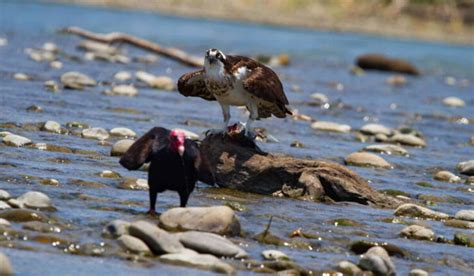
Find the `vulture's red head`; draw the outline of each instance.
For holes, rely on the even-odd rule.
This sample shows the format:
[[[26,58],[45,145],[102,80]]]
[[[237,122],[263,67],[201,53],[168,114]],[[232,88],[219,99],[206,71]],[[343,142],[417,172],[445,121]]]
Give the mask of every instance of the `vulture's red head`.
[[[184,132],[177,130],[172,130],[169,135],[170,145],[171,150],[172,150],[179,153],[181,157],[182,156],[183,156],[185,148],[184,143],[185,145],[185,136]]]

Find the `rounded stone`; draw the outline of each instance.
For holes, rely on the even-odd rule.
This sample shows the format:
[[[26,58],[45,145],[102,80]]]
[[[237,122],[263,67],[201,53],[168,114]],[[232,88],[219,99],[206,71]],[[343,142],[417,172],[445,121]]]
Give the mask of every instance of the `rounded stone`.
[[[146,179],[138,178],[126,178],[125,180],[121,182],[118,186],[119,189],[134,190],[149,190],[148,182]]]
[[[43,130],[51,132],[60,133],[61,129],[61,125],[58,122],[54,121],[48,121],[43,124],[42,129]]]
[[[474,160],[471,160],[467,161],[461,162],[457,164],[456,169],[462,174],[473,176],[474,174]]]
[[[337,132],[343,133],[347,133],[351,131],[351,127],[349,125],[336,123],[332,122],[323,121],[319,121],[311,124],[311,128],[318,130],[324,131]]]
[[[459,220],[472,221],[474,222],[474,210],[460,210],[455,214],[455,218]]]
[[[176,237],[168,233],[162,229],[151,223],[146,221],[137,221],[130,224],[129,229],[129,233],[133,236],[138,238],[145,242],[150,249],[156,254],[159,255],[169,253],[175,253],[179,252],[185,248],[183,246]]]
[[[445,106],[454,107],[461,107],[465,106],[465,101],[457,97],[447,97],[442,100],[444,101],[442,101]]]
[[[395,267],[388,254],[386,250],[382,247],[378,246],[374,246],[369,249],[361,258],[359,264],[360,267],[365,270],[371,271],[375,273],[375,275],[396,275]]]
[[[422,139],[414,135],[410,134],[403,134],[399,133],[389,138],[389,141],[395,143],[399,143],[403,145],[413,146],[424,147],[426,146],[426,142]]]
[[[435,234],[432,230],[422,226],[418,225],[412,225],[405,227],[400,233],[401,236],[411,239],[424,240],[433,240],[435,236]]]
[[[17,198],[18,202],[19,200],[20,205],[24,206],[28,208],[37,209],[54,210],[55,208],[50,198],[45,194],[40,192],[34,191],[30,191],[26,193]]]
[[[160,256],[160,261],[173,264],[180,265],[189,266],[224,274],[231,275],[235,275],[235,269],[230,265],[212,255],[206,254],[198,254],[192,250],[186,249],[178,253],[171,254],[167,254]]]
[[[0,189],[0,200],[7,200],[11,198],[11,196],[7,191],[3,190]]]
[[[105,129],[101,128],[88,128],[82,130],[82,137],[91,139],[104,140],[108,138],[109,138],[109,134]]]
[[[65,73],[60,77],[61,84],[62,83],[65,87],[69,88],[74,89],[83,89],[85,85],[86,86],[94,86],[98,83],[97,82],[88,76],[79,72],[73,71]]]
[[[342,261],[338,263],[336,267],[337,271],[339,271],[349,275],[359,275],[362,271],[357,265],[351,262],[347,261]]]
[[[345,163],[349,165],[362,166],[376,167],[381,168],[392,168],[391,164],[381,157],[374,154],[369,153],[365,152],[356,152],[348,155],[345,159]]]
[[[106,225],[102,231],[102,235],[109,238],[116,238],[129,233],[128,228],[129,230],[130,223],[126,221],[120,220],[113,220]]]
[[[9,275],[13,275],[13,269],[10,262],[9,258],[3,253],[0,252],[0,275],[4,275],[8,276]]]
[[[461,182],[461,178],[452,173],[448,171],[439,171],[435,174],[434,178],[435,180],[447,182],[453,183],[457,183]]]
[[[134,96],[138,95],[138,90],[132,85],[118,85],[113,87],[110,94],[114,95],[127,96]]]
[[[427,276],[430,274],[424,270],[420,269],[413,269],[409,272],[409,276]]]
[[[371,135],[382,134],[386,135],[388,136],[392,134],[392,130],[383,125],[379,124],[365,124],[360,130],[362,133]]]
[[[363,150],[366,151],[376,152],[391,155],[400,155],[405,156],[409,155],[408,151],[402,147],[397,145],[383,144],[377,144],[373,145],[370,145],[365,147]]]
[[[265,250],[261,253],[263,257],[263,258],[267,260],[289,260],[289,257],[284,253],[278,250]]]
[[[26,81],[31,79],[31,77],[26,74],[22,73],[15,73],[13,76],[13,78],[17,80]]]
[[[321,93],[314,93],[311,95],[311,99],[317,104],[321,105],[329,102],[329,99],[325,94]]]
[[[135,141],[133,140],[128,139],[124,139],[116,142],[112,147],[111,152],[111,156],[122,156],[130,147]]]
[[[219,257],[245,258],[249,256],[244,250],[227,239],[221,236],[216,234],[196,231],[188,231],[184,232],[175,234],[178,238],[181,243],[187,248],[194,250],[200,253],[206,253],[214,255]]]
[[[144,254],[149,254],[152,252],[151,251],[147,245],[141,240],[133,236],[132,236],[125,234],[120,236],[117,240],[117,241],[122,248],[129,251],[133,253]]]
[[[135,137],[136,135],[136,134],[133,130],[126,128],[122,127],[118,127],[110,130],[110,134],[113,136],[131,137]]]
[[[53,92],[55,92],[59,90],[59,87],[57,83],[55,82],[57,81],[51,80],[47,80],[49,81],[45,81],[43,85],[46,90]]]
[[[126,71],[120,71],[118,72],[114,75],[114,78],[119,81],[126,81],[131,79],[132,77],[131,73],[130,73]]]
[[[419,206],[411,203],[407,203],[401,205],[395,210],[394,215],[399,216],[415,217],[429,219],[441,220],[442,219],[448,219],[450,215],[440,212],[434,211],[425,207]]]
[[[230,207],[224,206],[212,206],[210,207],[199,207],[177,208],[169,209],[160,216],[160,225],[166,229],[173,231],[191,230],[209,232],[224,235],[236,236],[240,234],[240,223],[234,211]]]
[[[0,218],[0,226],[10,227],[11,225],[11,223],[7,220],[3,218]]]
[[[11,206],[7,203],[4,201],[0,201],[0,210],[11,209]]]
[[[54,61],[50,62],[49,66],[54,69],[61,69],[63,67],[63,63],[59,61]]]
[[[31,140],[22,136],[17,135],[13,134],[10,134],[3,137],[3,143],[7,145],[17,147],[21,147],[25,145],[31,144],[32,142]]]

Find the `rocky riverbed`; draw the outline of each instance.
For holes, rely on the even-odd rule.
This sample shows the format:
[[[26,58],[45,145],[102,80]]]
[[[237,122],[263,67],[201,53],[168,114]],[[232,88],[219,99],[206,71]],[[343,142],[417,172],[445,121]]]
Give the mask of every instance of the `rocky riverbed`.
[[[472,64],[466,57],[473,53],[471,48],[359,36],[192,20],[138,13],[54,5],[7,3],[1,5],[7,11],[0,19],[0,226],[0,273],[37,274],[97,274],[114,273],[119,274],[182,273],[186,274],[276,272],[307,274],[311,273],[372,271],[377,274],[473,274],[474,261],[472,256],[474,220],[473,209],[474,104]],[[273,119],[258,121],[259,145],[264,151],[344,165],[365,179],[372,188],[389,197],[397,204],[371,206],[307,197],[304,190],[284,188],[264,195],[198,184],[186,209],[178,208],[178,196],[171,192],[158,195],[157,210],[162,217],[146,217],[148,198],[145,169],[129,173],[118,164],[118,157],[136,138],[154,126],[185,129],[190,137],[198,138],[206,129],[220,125],[221,115],[218,105],[197,99],[184,98],[175,91],[175,80],[190,68],[130,47],[96,44],[54,32],[69,25],[78,25],[101,32],[122,31],[184,49],[198,56],[210,46],[261,58],[269,62],[281,77],[295,115],[285,120]],[[351,66],[358,55],[374,51],[410,60],[423,74],[415,77],[365,71]],[[244,120],[246,113],[236,108],[232,120]],[[221,186],[236,188],[235,183],[229,181]],[[21,20],[14,15],[24,12]]]

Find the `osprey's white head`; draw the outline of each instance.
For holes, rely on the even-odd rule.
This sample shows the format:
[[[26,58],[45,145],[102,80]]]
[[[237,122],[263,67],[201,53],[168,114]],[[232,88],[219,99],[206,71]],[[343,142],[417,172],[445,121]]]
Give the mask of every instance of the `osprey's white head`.
[[[226,59],[226,57],[220,50],[212,48],[207,51],[206,52],[204,66],[206,73],[207,74],[213,77],[217,78],[222,76],[225,74],[225,70],[224,63]]]

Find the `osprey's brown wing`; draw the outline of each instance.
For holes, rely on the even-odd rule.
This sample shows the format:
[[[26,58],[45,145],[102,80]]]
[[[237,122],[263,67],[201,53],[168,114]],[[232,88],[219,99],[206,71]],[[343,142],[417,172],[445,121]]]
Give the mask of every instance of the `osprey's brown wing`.
[[[130,170],[136,170],[140,168],[145,162],[149,162],[152,153],[158,151],[163,148],[167,146],[169,142],[167,138],[170,134],[170,130],[160,127],[154,127],[141,137],[133,143],[131,147],[127,151],[121,158],[119,162],[122,166]]]
[[[285,106],[289,104],[287,97],[284,92],[282,84],[275,72],[266,66],[249,58],[241,56],[229,56],[227,57],[232,65],[230,69],[232,73],[236,73],[239,68],[246,67],[248,71],[247,76],[242,80],[244,89],[255,96],[259,100],[258,104],[259,112],[259,117],[263,118],[268,117],[272,114],[283,119],[288,114],[292,114],[290,110]]]
[[[200,97],[206,100],[211,101],[216,100],[214,96],[207,88],[204,81],[204,73],[203,69],[198,71],[190,72],[183,75],[179,78],[178,83],[178,91],[183,95],[187,97],[191,96],[192,97]]]

